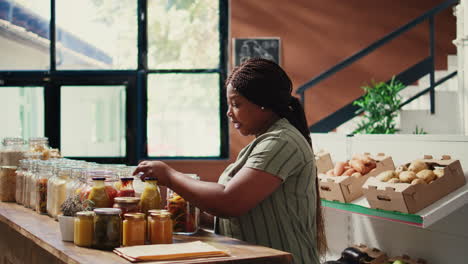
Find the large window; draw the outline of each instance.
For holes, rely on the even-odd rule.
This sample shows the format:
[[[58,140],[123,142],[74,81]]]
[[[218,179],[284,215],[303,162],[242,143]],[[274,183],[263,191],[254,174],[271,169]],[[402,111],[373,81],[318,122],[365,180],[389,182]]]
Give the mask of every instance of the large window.
[[[228,23],[227,1],[221,0],[49,0],[0,0],[0,96],[5,103],[0,106],[0,120],[9,123],[7,128],[1,127],[0,137],[13,136],[31,137],[36,136],[48,136],[52,147],[60,148],[65,156],[105,162],[125,162],[131,164],[147,158],[225,158],[228,154],[227,121],[225,115],[226,105],[222,85],[226,77],[226,46]]]

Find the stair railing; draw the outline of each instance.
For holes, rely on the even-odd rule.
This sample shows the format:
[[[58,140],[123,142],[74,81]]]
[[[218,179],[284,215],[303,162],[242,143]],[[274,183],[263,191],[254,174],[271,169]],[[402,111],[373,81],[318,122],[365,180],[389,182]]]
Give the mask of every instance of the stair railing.
[[[305,92],[309,89],[338,72],[357,61],[418,25],[427,20],[429,23],[429,39],[430,41],[429,56],[418,63],[398,75],[407,77],[407,79],[395,78],[407,86],[426,74],[429,73],[430,88],[426,89],[430,94],[430,110],[433,115],[435,112],[435,93],[434,88],[437,86],[435,80],[435,45],[434,16],[440,12],[459,2],[459,0],[448,0],[428,11],[422,15],[390,33],[335,65],[299,87],[296,92],[300,97],[302,104],[305,105]],[[334,113],[312,125],[309,129],[314,132],[328,132],[335,128],[341,124],[356,116],[356,107],[352,107],[352,102]]]

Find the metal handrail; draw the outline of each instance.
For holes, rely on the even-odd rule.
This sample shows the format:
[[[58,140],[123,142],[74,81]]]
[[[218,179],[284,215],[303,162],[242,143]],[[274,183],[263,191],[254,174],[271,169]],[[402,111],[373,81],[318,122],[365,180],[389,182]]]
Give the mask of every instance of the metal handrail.
[[[432,19],[434,15],[444,10],[453,4],[460,0],[448,0],[443,3],[439,5],[428,11],[419,17],[406,24],[394,31],[390,33],[349,57],[327,70],[323,72],[316,77],[302,85],[297,89],[296,93],[300,95],[303,104],[305,100],[304,95],[305,91],[309,89],[313,86],[326,79],[335,73],[341,70],[346,67],[365,56],[371,52],[387,43],[412,28],[429,19]]]

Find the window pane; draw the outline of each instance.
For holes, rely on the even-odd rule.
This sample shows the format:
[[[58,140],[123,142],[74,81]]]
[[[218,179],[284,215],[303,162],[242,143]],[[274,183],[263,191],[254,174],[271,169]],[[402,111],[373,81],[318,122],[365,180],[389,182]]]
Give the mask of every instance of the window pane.
[[[153,74],[148,76],[148,134],[148,156],[192,156],[199,157],[220,155],[220,121],[219,74]]]
[[[50,68],[49,35],[50,13],[50,0],[37,0],[33,1],[27,0],[0,0],[0,70],[47,70]]]
[[[104,1],[86,0],[62,0],[56,1],[57,47],[57,69],[73,69],[77,70],[86,69],[135,69],[137,65],[137,1],[133,0]]]
[[[126,125],[125,110],[126,103],[125,90],[125,86],[62,86],[61,93],[61,151],[64,156],[79,157],[100,157],[104,156],[113,157],[122,157],[126,155],[125,129]]]
[[[219,1],[207,0],[148,0],[148,64],[150,69],[183,69],[206,68],[218,68],[220,52],[219,27]]]
[[[40,137],[44,136],[44,91],[42,87],[0,87],[0,98],[2,98],[2,102],[0,105],[0,122],[1,126],[0,133],[0,138],[9,137],[16,137],[18,136],[27,139],[31,137]]]

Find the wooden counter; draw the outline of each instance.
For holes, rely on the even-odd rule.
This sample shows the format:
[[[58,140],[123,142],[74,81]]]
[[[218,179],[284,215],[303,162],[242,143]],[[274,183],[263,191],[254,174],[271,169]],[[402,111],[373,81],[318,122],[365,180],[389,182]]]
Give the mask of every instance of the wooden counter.
[[[71,242],[62,242],[58,222],[47,216],[38,214],[33,211],[15,203],[6,203],[0,202],[0,264],[21,263],[26,263],[30,264],[39,263],[53,264],[58,263],[89,263],[110,264],[131,263],[111,252],[78,247]],[[174,243],[198,240],[206,242],[220,249],[229,251],[231,256],[227,257],[208,258],[192,260],[176,261],[157,261],[144,263],[233,263],[261,263],[282,264],[291,263],[292,258],[289,253],[265,247],[248,244],[242,241],[218,235],[203,230],[192,236],[174,235]]]

